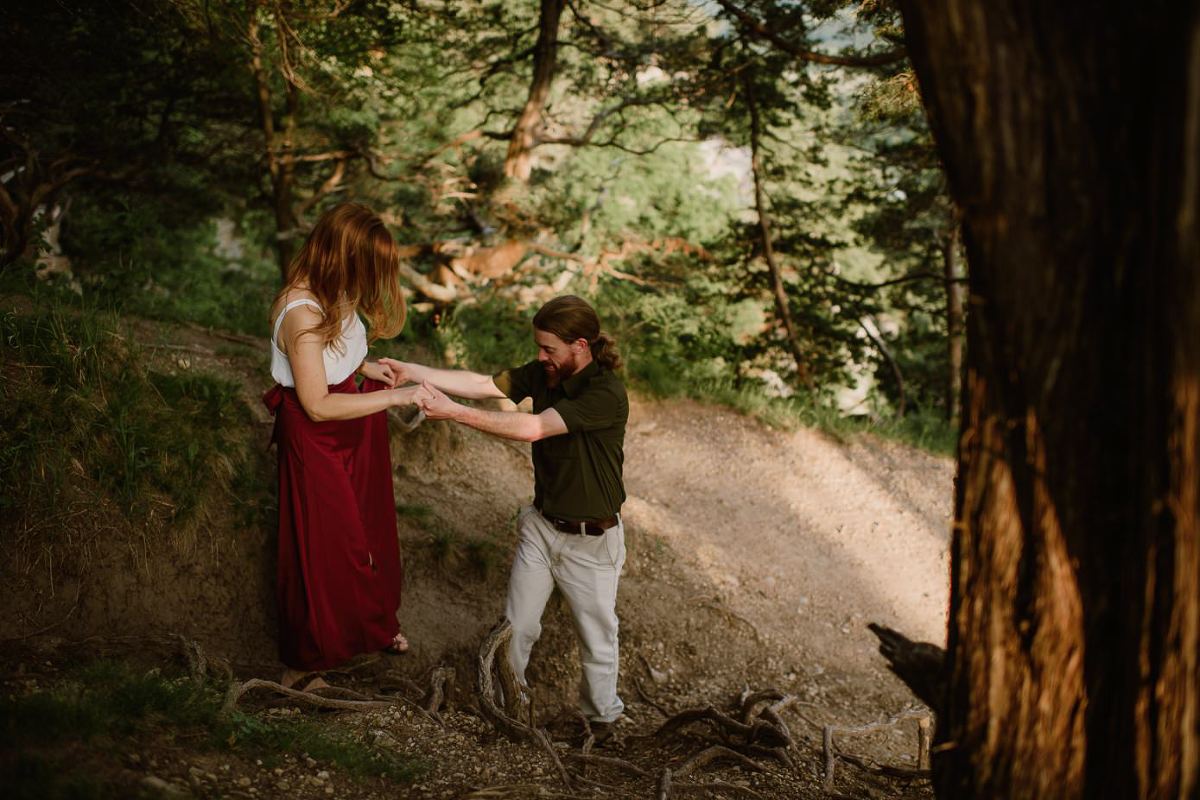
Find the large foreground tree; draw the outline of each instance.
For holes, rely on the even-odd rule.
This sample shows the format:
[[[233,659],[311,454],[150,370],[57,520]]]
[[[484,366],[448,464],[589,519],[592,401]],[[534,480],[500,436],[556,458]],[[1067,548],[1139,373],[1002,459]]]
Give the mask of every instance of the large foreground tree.
[[[908,45],[954,197],[963,209],[963,233],[970,266],[967,374],[964,388],[953,545],[948,694],[940,723],[935,782],[942,797],[1186,797],[1200,793],[1200,463],[1200,4],[1173,2],[1111,4],[902,0]]]

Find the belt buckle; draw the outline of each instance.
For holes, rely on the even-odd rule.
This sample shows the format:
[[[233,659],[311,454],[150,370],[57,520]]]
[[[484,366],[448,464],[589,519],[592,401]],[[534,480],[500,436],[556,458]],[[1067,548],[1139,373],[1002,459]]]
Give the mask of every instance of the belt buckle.
[[[572,535],[593,535],[588,533],[587,528],[588,523],[583,521],[575,522],[559,518],[553,520],[555,527],[560,531]]]

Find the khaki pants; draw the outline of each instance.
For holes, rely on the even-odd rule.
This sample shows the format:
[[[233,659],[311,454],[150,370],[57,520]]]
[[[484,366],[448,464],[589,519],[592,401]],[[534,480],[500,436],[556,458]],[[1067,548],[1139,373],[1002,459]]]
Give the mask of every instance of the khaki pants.
[[[556,584],[569,604],[580,643],[582,662],[582,681],[580,687],[580,705],[583,713],[593,721],[613,722],[621,715],[624,706],[617,694],[618,654],[618,620],[615,609],[618,581],[626,556],[623,523],[598,536],[567,534],[556,530],[533,506],[526,506],[518,515],[519,542],[511,574],[506,606],[506,616],[514,628],[508,655],[516,676],[523,685],[531,649],[541,634],[541,616]]]

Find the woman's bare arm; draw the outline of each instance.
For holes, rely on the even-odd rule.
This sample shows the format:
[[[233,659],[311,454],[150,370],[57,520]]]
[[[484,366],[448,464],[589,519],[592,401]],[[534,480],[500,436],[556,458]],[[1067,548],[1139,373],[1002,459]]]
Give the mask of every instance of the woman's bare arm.
[[[320,324],[321,316],[310,305],[296,307],[287,314],[281,326],[280,339],[285,342],[299,400],[306,413],[313,421],[342,420],[360,418],[394,406],[410,404],[417,388],[388,389],[359,394],[329,392],[323,357],[324,344],[317,335],[308,330]]]

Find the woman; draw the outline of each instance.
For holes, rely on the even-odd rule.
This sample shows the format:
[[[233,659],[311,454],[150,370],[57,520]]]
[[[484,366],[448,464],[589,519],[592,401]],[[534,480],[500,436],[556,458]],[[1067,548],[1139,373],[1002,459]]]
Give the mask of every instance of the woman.
[[[359,653],[385,649],[403,653],[409,648],[397,621],[402,580],[385,409],[411,403],[417,387],[395,388],[395,373],[387,360],[367,362],[368,336],[359,313],[368,319],[372,339],[394,337],[403,326],[406,311],[398,279],[398,251],[394,240],[378,216],[363,205],[346,203],[325,212],[290,265],[287,279],[272,308],[272,374],[277,383],[263,399],[275,416],[274,442],[279,446],[279,546],[277,594],[280,620],[280,657],[286,667],[281,683],[291,688],[307,678],[305,689],[324,685],[316,671],[337,666]],[[361,387],[356,384],[356,374],[364,377]]]

